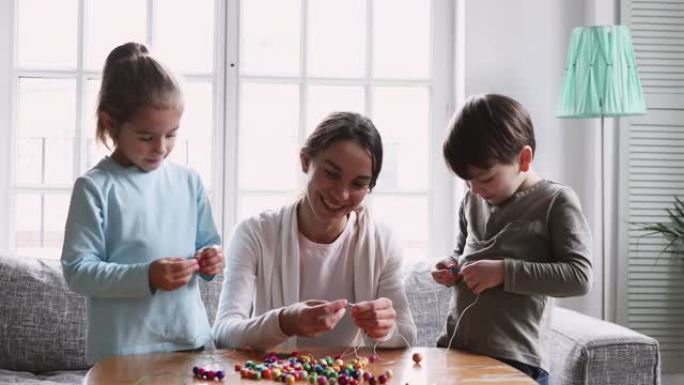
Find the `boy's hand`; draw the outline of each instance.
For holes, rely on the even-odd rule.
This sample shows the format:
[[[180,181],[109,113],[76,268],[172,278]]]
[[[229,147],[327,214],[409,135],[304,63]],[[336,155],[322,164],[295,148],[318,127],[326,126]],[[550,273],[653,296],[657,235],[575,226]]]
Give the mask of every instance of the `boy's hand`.
[[[294,335],[308,337],[314,337],[333,329],[346,312],[345,307],[347,304],[347,299],[340,299],[335,301],[313,300],[309,300],[293,304],[282,309],[279,314],[279,322],[281,330],[288,336]]]
[[[462,267],[461,272],[464,281],[467,285],[477,296],[487,289],[502,285],[504,278],[504,260],[480,260],[466,265]]]
[[[351,315],[356,325],[366,333],[370,338],[376,339],[380,339],[386,336],[394,327],[396,318],[396,311],[394,310],[392,301],[384,296],[375,300],[356,303],[351,308]]]
[[[181,287],[187,284],[191,279],[194,273],[199,270],[198,260],[192,259],[186,259],[178,257],[167,257],[156,260],[152,262],[149,268],[148,273],[149,280],[152,288],[170,291]]]
[[[212,276],[217,275],[221,273],[224,267],[224,257],[221,250],[218,246],[215,246],[206,248],[196,256],[196,258],[199,264],[199,272],[204,275],[208,276]]]
[[[445,286],[449,287],[453,286],[462,279],[462,275],[460,272],[455,274],[453,269],[459,267],[458,263],[451,258],[447,258],[440,261],[435,265],[435,270],[432,271],[431,274],[434,280],[438,283]]]

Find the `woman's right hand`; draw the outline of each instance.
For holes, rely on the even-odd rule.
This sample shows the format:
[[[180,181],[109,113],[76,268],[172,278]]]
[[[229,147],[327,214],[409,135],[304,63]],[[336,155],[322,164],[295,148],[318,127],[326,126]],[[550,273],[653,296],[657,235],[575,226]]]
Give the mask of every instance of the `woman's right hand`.
[[[435,269],[431,272],[433,279],[438,283],[445,286],[450,287],[455,285],[459,281],[463,278],[461,272],[454,273],[453,269],[458,267],[458,263],[451,258],[448,257],[438,262],[435,266]]]
[[[287,336],[295,336],[314,337],[328,331],[332,330],[344,315],[347,302],[346,298],[333,301],[309,300],[293,304],[282,309],[279,315],[279,321],[281,329]]]
[[[181,287],[187,284],[191,279],[194,273],[199,270],[199,265],[198,260],[194,258],[186,259],[178,257],[167,257],[156,260],[150,265],[148,274],[150,283],[152,288],[170,291]]]

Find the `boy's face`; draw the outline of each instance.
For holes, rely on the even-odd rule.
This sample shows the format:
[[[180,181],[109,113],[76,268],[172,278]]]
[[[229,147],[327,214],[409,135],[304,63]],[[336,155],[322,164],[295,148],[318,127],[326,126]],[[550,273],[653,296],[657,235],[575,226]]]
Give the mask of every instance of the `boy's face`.
[[[518,162],[508,164],[497,164],[490,168],[486,169],[482,169],[475,167],[470,167],[469,172],[472,178],[465,181],[472,193],[477,195],[484,199],[492,205],[498,205],[509,199],[518,189],[523,181],[523,174],[520,170]]]

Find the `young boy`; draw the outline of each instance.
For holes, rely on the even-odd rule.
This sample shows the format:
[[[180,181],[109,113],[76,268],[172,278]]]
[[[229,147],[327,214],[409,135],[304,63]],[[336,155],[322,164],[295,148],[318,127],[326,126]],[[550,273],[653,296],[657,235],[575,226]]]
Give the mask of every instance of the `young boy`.
[[[454,116],[443,150],[445,159],[451,170],[466,182],[469,189],[460,205],[459,216],[460,229],[455,248],[451,256],[437,263],[432,275],[439,284],[455,287],[445,331],[438,341],[438,346],[466,350],[494,357],[523,371],[541,384],[548,383],[548,364],[545,350],[553,301],[548,297],[560,297],[586,294],[591,286],[591,234],[576,195],[571,188],[544,179],[532,169],[535,147],[533,127],[527,111],[516,101],[506,96],[490,94],[470,98]]]

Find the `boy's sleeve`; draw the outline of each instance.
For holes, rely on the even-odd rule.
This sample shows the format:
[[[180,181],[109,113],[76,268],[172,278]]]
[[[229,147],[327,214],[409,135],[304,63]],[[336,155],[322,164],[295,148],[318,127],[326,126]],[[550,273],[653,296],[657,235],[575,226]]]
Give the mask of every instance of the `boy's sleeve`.
[[[466,197],[461,202],[459,210],[459,227],[458,232],[456,238],[456,245],[450,256],[452,259],[458,263],[458,259],[463,253],[465,246],[467,234],[467,219],[465,211],[466,211]]]
[[[549,263],[528,262],[510,259],[504,259],[505,276],[504,281],[504,290],[521,294],[542,294],[557,297],[584,295],[589,291],[592,281],[591,250],[591,234],[587,221],[583,214],[576,194],[571,189],[563,189],[554,199],[548,215],[549,237],[552,255],[548,259]]]
[[[218,348],[249,348],[265,350],[274,347],[291,338],[282,332],[279,322],[279,314],[282,308],[272,309],[258,316],[253,316],[253,309],[256,293],[257,272],[260,248],[256,235],[247,222],[243,222],[235,228],[225,251],[226,265],[217,314],[213,329],[215,342]]]
[[[104,230],[104,202],[97,188],[85,178],[78,178],[74,186],[69,211],[65,228],[65,236],[61,258],[61,262],[66,283],[74,292],[93,297],[143,297],[152,295],[149,283],[149,263],[131,264],[120,264],[107,262],[103,259],[106,254],[106,244]]]

